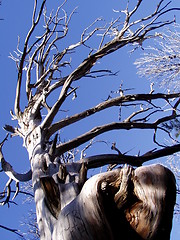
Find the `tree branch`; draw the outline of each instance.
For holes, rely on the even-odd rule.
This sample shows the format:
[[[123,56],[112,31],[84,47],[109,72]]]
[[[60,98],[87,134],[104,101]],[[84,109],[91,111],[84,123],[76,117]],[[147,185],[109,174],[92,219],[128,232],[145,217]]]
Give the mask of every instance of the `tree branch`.
[[[24,236],[19,233],[17,232],[20,230],[10,228],[2,225],[0,225],[0,228],[2,228],[8,231],[12,232],[21,237],[22,237]]]
[[[137,123],[133,122],[123,123],[125,122],[120,123],[114,122],[115,123],[105,124],[107,125],[98,126],[94,128],[88,132],[79,136],[76,138],[65,143],[60,144],[56,149],[56,155],[58,156],[65,152],[69,150],[77,147],[88,141],[97,136],[103,133],[114,130],[123,129],[129,130],[132,129],[153,129],[153,130],[157,128],[157,125],[154,123]]]
[[[67,92],[70,86],[73,81],[81,78],[87,74],[95,64],[98,60],[121,48],[130,43],[133,44],[133,43],[137,43],[148,38],[147,34],[151,31],[156,29],[162,26],[163,25],[169,24],[169,22],[159,23],[158,22],[155,26],[154,23],[156,19],[152,20],[146,27],[142,26],[140,26],[136,32],[130,35],[124,36],[125,32],[129,29],[130,25],[129,23],[129,19],[134,13],[137,9],[135,7],[135,10],[131,12],[130,17],[127,13],[128,16],[126,20],[125,24],[123,28],[115,38],[109,42],[105,44],[98,50],[87,58],[68,76],[65,81],[58,99],[54,105],[49,112],[41,125],[42,128],[46,128],[50,126],[59,109],[63,103],[66,98]],[[158,14],[159,13],[156,9],[155,13],[149,16],[148,19],[150,19]],[[140,4],[141,0],[137,3]],[[131,23],[132,26],[135,23]],[[163,14],[162,12],[161,15]]]
[[[145,76],[149,78],[154,81],[154,79],[162,79],[161,84],[164,88],[165,86],[166,90],[168,85],[168,88],[174,90],[174,88],[177,92],[178,87],[177,80],[178,82],[178,77],[180,73],[179,60],[179,47],[180,37],[177,30],[179,30],[179,26],[175,24],[174,27],[174,31],[168,29],[164,32],[160,34],[157,34],[158,38],[156,42],[157,43],[154,47],[150,46],[146,49],[146,52],[145,52],[143,57],[136,60],[135,64],[138,69],[138,74],[141,76]]]
[[[180,144],[176,144],[176,145],[165,147],[159,150],[154,151],[150,151],[146,153],[141,156],[136,156],[120,154],[105,154],[92,156],[79,160],[78,163],[83,163],[87,164],[87,168],[90,169],[97,168],[110,164],[124,164],[126,163],[136,167],[140,166],[144,163],[148,161],[163,157],[170,155],[171,155],[180,151]]]
[[[178,97],[180,97],[180,93],[174,94],[164,94],[158,93],[156,94],[142,94],[130,95],[126,95],[111,99],[106,101],[99,104],[94,107],[84,111],[84,112],[79,113],[67,118],[60,121],[51,125],[48,129],[47,134],[47,139],[57,131],[69,125],[81,120],[94,114],[98,112],[114,106],[118,106],[123,103],[139,101],[150,101],[158,99],[162,99],[166,100]]]
[[[15,114],[18,118],[19,117],[21,113],[20,106],[20,96],[21,86],[23,71],[24,62],[27,54],[27,51],[29,40],[31,36],[34,31],[35,28],[39,22],[46,0],[43,0],[40,10],[36,19],[35,21],[35,17],[37,6],[37,0],[35,0],[34,9],[33,11],[32,24],[31,28],[28,33],[25,40],[23,53],[20,62],[18,72],[18,78],[16,90],[16,95],[14,108]]]

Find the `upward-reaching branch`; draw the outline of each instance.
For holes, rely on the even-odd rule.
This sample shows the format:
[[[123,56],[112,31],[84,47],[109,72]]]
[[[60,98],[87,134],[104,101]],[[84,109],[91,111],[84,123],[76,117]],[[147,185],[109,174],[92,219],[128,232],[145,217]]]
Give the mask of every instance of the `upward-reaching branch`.
[[[45,5],[46,0],[34,0],[34,9],[32,15],[32,25],[26,37],[23,50],[19,51],[19,42],[17,49],[15,61],[18,65],[18,77],[14,109],[16,117],[12,116],[19,122],[17,128],[6,124],[5,129],[13,135],[21,136],[28,153],[31,166],[31,170],[24,174],[17,173],[11,165],[4,159],[1,148],[5,140],[0,144],[0,161],[2,169],[9,178],[4,190],[0,195],[0,205],[9,204],[11,197],[11,184],[14,180],[16,184],[15,198],[19,191],[19,181],[27,181],[32,178],[38,225],[41,239],[79,239],[83,236],[89,235],[84,239],[96,238],[96,231],[104,234],[99,234],[98,239],[121,237],[121,232],[116,235],[114,220],[112,222],[111,210],[107,204],[111,204],[117,218],[116,206],[119,216],[130,222],[128,214],[134,211],[134,206],[137,201],[141,209],[141,204],[145,204],[146,217],[141,211],[142,226],[145,217],[149,222],[153,222],[164,231],[164,225],[155,220],[156,211],[150,211],[146,209],[147,201],[139,201],[138,194],[134,193],[140,188],[135,188],[135,181],[139,186],[139,179],[134,178],[132,167],[118,168],[114,176],[114,171],[92,178],[92,181],[87,180],[87,170],[109,164],[120,164],[127,163],[134,166],[140,166],[144,162],[180,151],[180,144],[169,146],[157,141],[157,134],[161,131],[168,136],[170,140],[179,143],[177,139],[173,138],[173,133],[164,125],[179,118],[180,93],[167,94],[155,93],[152,85],[150,94],[125,94],[133,89],[123,89],[122,83],[116,92],[112,91],[106,100],[88,109],[84,108],[75,114],[74,108],[69,117],[55,121],[66,99],[72,94],[76,95],[78,86],[72,86],[74,81],[87,78],[103,76],[105,72],[111,73],[104,69],[93,69],[94,65],[101,59],[130,44],[142,45],[143,41],[157,35],[151,32],[175,21],[161,21],[160,17],[172,10],[179,10],[179,8],[167,9],[169,2],[163,6],[164,0],[160,0],[153,13],[136,20],[135,15],[144,0],[137,0],[130,11],[129,0],[126,9],[120,12],[124,16],[119,16],[109,24],[104,24],[99,17],[83,31],[78,41],[69,43],[66,37],[69,29],[69,23],[76,9],[73,10],[69,16],[63,8],[66,0],[59,6],[55,12],[51,11],[49,15]],[[126,153],[122,154],[115,144],[111,147],[119,154],[110,154],[96,155],[83,159],[85,152],[81,160],[74,162],[77,151],[75,148],[80,147],[89,140],[89,145],[85,147],[83,151],[87,150],[92,144],[92,139],[106,132],[120,129],[127,130],[137,129],[151,130],[153,143],[158,147],[142,155],[130,155]],[[57,132],[63,128],[113,106],[118,106],[119,110],[118,120],[112,117],[110,121],[102,118],[102,124],[95,123],[91,131],[88,125],[85,129],[81,128],[77,135],[72,134],[69,141],[61,141]],[[83,55],[83,61],[78,57],[75,67],[71,63],[75,60],[68,57],[82,46],[87,51],[87,55]],[[23,111],[20,107],[21,87],[26,85],[27,102]],[[38,29],[37,25],[44,16],[44,24],[40,36],[34,36]],[[99,42],[95,41],[96,46],[92,46],[90,39],[100,35]],[[86,202],[90,195],[92,199],[90,206],[82,206],[82,202]],[[128,199],[122,202],[126,205],[121,212],[121,200],[124,195]],[[93,223],[102,224],[102,228],[96,228],[92,233]],[[89,218],[89,209],[93,210],[95,218]],[[151,234],[151,224],[146,237],[155,238]],[[149,186],[145,186],[148,193],[145,198],[151,194]],[[123,107],[128,107],[127,111],[121,112]],[[66,66],[73,66],[70,69],[63,70]],[[144,175],[148,182],[148,172]],[[153,190],[154,192],[154,180],[152,176]],[[163,191],[162,200],[167,191]],[[25,72],[26,80],[22,83]],[[54,140],[49,139],[54,133]],[[153,199],[157,198],[155,190]],[[132,215],[136,223],[138,219]],[[58,96],[54,90],[59,90]],[[112,134],[110,141],[114,141]],[[115,166],[110,166],[109,171]],[[103,231],[107,225],[107,231]],[[77,223],[74,228],[75,219]],[[108,230],[110,234],[106,236]]]
[[[27,55],[27,51],[29,40],[31,36],[34,31],[35,28],[39,22],[40,18],[41,18],[42,12],[43,11],[46,0],[43,0],[43,2],[41,6],[40,10],[36,19],[35,21],[35,17],[37,8],[37,0],[35,0],[34,9],[33,11],[32,24],[31,28],[28,33],[25,40],[23,52],[20,62],[18,70],[18,78],[17,82],[16,95],[14,109],[16,116],[19,117],[21,113],[20,104],[20,98],[21,84],[22,80],[23,70],[25,59]]]
[[[127,45],[127,44],[140,43],[145,40],[149,38],[148,33],[162,26],[172,23],[174,21],[170,21],[160,22],[156,23],[156,21],[162,14],[167,12],[165,10],[163,13],[164,7],[161,9],[157,8],[154,13],[145,18],[151,21],[147,24],[139,27],[134,33],[128,34],[127,33],[130,27],[137,24],[137,22],[131,22],[130,24],[130,19],[137,10],[141,2],[142,1],[138,1],[138,4],[131,13],[126,13],[127,16],[123,27],[114,39],[105,44],[93,54],[92,54],[87,58],[68,76],[65,81],[58,99],[54,105],[49,112],[41,125],[42,128],[46,128],[50,126],[59,109],[65,100],[66,99],[68,90],[72,82],[76,80],[81,78],[87,74],[96,63],[100,59],[113,52]],[[140,22],[144,21],[143,18]]]

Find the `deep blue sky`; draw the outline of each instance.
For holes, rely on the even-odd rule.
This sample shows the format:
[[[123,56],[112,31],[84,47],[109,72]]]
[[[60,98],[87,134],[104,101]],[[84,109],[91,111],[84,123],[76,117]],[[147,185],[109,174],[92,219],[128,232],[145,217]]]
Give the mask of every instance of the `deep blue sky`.
[[[7,124],[16,124],[11,122],[11,117],[9,113],[13,106],[17,76],[16,64],[8,58],[9,54],[16,50],[18,36],[20,36],[20,47],[22,45],[31,23],[31,15],[33,7],[33,0],[2,0],[2,6],[0,6],[0,18],[5,19],[0,22],[0,69],[1,73],[0,104],[0,126]],[[106,99],[111,90],[117,90],[123,80],[124,88],[135,88],[133,92],[140,93],[149,92],[149,82],[145,79],[139,79],[136,74],[136,70],[133,64],[134,60],[139,57],[142,52],[140,49],[133,54],[128,53],[129,49],[127,47],[101,61],[101,63],[104,69],[108,68],[119,72],[118,76],[113,78],[109,77],[101,79],[91,80],[84,79],[82,83],[77,83],[76,86],[82,85],[78,93],[78,97],[71,110],[69,114],[77,111],[81,111],[87,107],[91,107]],[[59,47],[67,46],[70,44],[76,43],[79,39],[83,29],[90,25],[96,18],[103,17],[105,21],[109,22],[118,16],[113,10],[121,10],[127,1],[112,0],[114,1],[106,0],[91,1],[79,0],[76,1],[71,0],[63,7],[69,14],[77,5],[76,15],[75,13],[70,24],[70,30],[66,41],[60,43]],[[152,149],[151,144],[152,144],[151,133],[147,132],[141,134],[137,131],[132,132],[121,131],[121,133],[113,132],[111,135],[111,139],[116,142],[119,149],[123,152],[133,149],[130,154],[137,154],[140,149],[142,153]],[[26,152],[22,145],[21,139],[14,138],[7,142],[4,148],[4,154],[7,161],[11,162],[15,169],[20,172],[27,171],[29,167],[28,157]],[[8,210],[7,206],[0,208],[0,225],[5,225],[12,228],[19,228],[20,222],[23,222],[23,216],[27,216],[28,209],[31,209],[31,204],[22,204],[22,199],[19,195],[16,200],[18,206],[12,205]],[[76,136],[79,133],[92,128],[95,122],[98,126],[100,124],[118,120],[118,108],[114,108],[110,113],[103,113],[96,118],[90,118],[88,122],[86,121],[81,122],[81,130],[77,125],[63,131],[61,136],[66,140]],[[97,143],[94,148],[90,149],[88,155],[100,153],[111,152],[110,148],[112,142],[106,133],[103,137],[98,137],[97,140],[107,140],[109,144]],[[77,51],[77,54],[74,54],[72,60],[72,69],[76,67],[86,56],[86,49],[83,51]],[[152,1],[144,0],[144,3],[136,17],[150,12],[153,7]],[[0,228],[0,238],[3,240],[10,239],[12,240],[19,238],[15,235]],[[179,240],[180,232],[178,228],[179,222],[175,219],[171,239],[175,240]],[[55,9],[63,1],[52,0],[48,0],[48,9]],[[3,188],[3,184],[7,179],[0,173],[0,181],[1,191]],[[0,141],[4,138],[5,134],[4,130],[0,128]],[[99,36],[91,41],[92,46],[96,46]],[[180,23],[180,14],[176,12],[176,17],[177,23]],[[68,101],[64,108],[69,110],[71,101]],[[178,0],[174,0],[171,6],[175,6]],[[165,163],[167,159],[160,159]],[[158,1],[153,1],[155,6]]]

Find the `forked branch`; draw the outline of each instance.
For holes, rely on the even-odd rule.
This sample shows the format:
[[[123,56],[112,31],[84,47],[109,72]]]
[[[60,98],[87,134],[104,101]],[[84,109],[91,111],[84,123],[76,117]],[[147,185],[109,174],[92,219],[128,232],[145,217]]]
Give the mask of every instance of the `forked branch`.
[[[14,171],[12,167],[4,158],[2,151],[2,147],[5,141],[7,140],[8,136],[8,134],[5,139],[0,143],[0,159],[2,170],[3,171],[4,171],[9,178],[9,179],[6,184],[4,190],[2,194],[0,194],[0,201],[1,199],[0,204],[3,205],[8,204],[10,200],[11,194],[11,184],[14,180],[16,185],[16,190],[12,199],[13,201],[18,194],[19,192],[19,183],[20,181],[23,182],[31,180],[32,174],[31,170],[28,172],[24,174],[20,174]]]
[[[180,144],[176,144],[176,145],[165,147],[159,150],[153,150],[146,153],[140,156],[135,156],[124,154],[106,154],[91,156],[84,158],[79,161],[80,163],[82,162],[87,165],[87,169],[99,168],[100,167],[110,164],[124,164],[126,163],[132,166],[136,166],[136,167],[140,166],[144,163],[148,161],[156,159],[174,154],[180,151]]]
[[[63,17],[59,17],[59,13],[66,1],[58,8],[56,13],[53,17],[52,12],[48,18],[45,6],[45,0],[41,4],[39,12],[36,18],[37,4],[37,0],[35,2],[32,20],[32,25],[27,35],[22,53],[22,56],[19,65],[19,69],[15,103],[15,113],[18,117],[20,113],[20,93],[22,77],[25,61],[27,61],[27,68],[26,90],[29,102],[31,99],[36,102],[36,109],[38,109],[42,106],[46,106],[45,102],[50,93],[57,88],[62,86],[61,92],[58,99],[52,107],[48,108],[48,112],[40,127],[45,128],[50,127],[60,108],[68,96],[68,92],[72,82],[90,74],[91,70],[98,60],[108,55],[129,44],[140,44],[145,40],[152,36],[149,33],[165,25],[172,23],[174,21],[160,21],[159,18],[168,12],[174,10],[180,10],[177,8],[167,9],[168,5],[162,6],[165,0],[161,0],[157,7],[153,13],[141,19],[136,20],[132,20],[135,14],[138,10],[143,0],[138,1],[134,8],[130,11],[127,6],[126,10],[121,12],[125,13],[125,18],[123,26],[119,23],[119,17],[115,20],[111,22],[109,26],[95,27],[94,26],[100,19],[95,20],[82,34],[79,42],[70,45],[63,50],[59,51],[56,43],[67,35],[69,23],[75,10],[70,14],[69,18],[63,9],[64,15]],[[86,46],[89,39],[94,36],[99,31],[103,31],[99,49],[91,48],[89,56],[74,70],[67,76],[58,78],[57,76],[61,74],[61,67],[64,66],[69,65],[69,62],[63,60],[67,55],[80,46]],[[45,32],[32,45],[28,47],[29,41],[44,11]],[[31,75],[32,67],[36,65],[36,71],[37,79],[36,83],[31,82]],[[36,88],[37,90],[33,98],[31,88]],[[110,42],[106,39],[113,34],[113,38]],[[137,30],[133,32],[130,29],[135,26]],[[89,33],[87,33],[92,27],[95,28]],[[43,97],[39,97],[40,92]],[[62,32],[62,36],[58,34]],[[113,32],[116,28],[116,33]]]
[[[156,94],[139,94],[125,95],[108,100],[105,101],[93,107],[82,112],[66,118],[58,122],[53,124],[48,128],[47,135],[47,140],[51,136],[57,131],[69,125],[79,121],[96,113],[112,107],[115,106],[120,106],[121,104],[135,102],[141,101],[142,102],[144,101],[149,103],[150,102],[154,100],[163,99],[166,101],[167,101],[174,98],[180,97],[180,93],[170,94],[164,94],[158,93]]]

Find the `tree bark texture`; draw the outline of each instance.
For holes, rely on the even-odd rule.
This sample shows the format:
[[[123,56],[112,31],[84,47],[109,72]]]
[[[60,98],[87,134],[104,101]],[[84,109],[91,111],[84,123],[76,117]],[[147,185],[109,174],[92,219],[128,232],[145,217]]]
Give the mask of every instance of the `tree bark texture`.
[[[135,169],[130,166],[126,165],[124,167],[103,173],[98,174],[86,180],[84,176],[81,180],[82,172],[86,175],[83,165],[74,163],[60,166],[58,173],[53,174],[53,170],[50,176],[43,173],[49,170],[52,163],[48,154],[40,154],[38,153],[34,162],[38,165],[37,169],[34,165],[33,178],[33,185],[35,193],[37,220],[40,230],[41,240],[77,240],[81,239],[86,240],[119,239],[123,240],[128,239],[138,240],[139,239],[166,240],[170,239],[174,206],[176,198],[176,185],[174,176],[171,171],[159,164],[139,167]],[[39,166],[44,166],[43,172]],[[56,167],[54,164],[54,170],[56,173]]]

